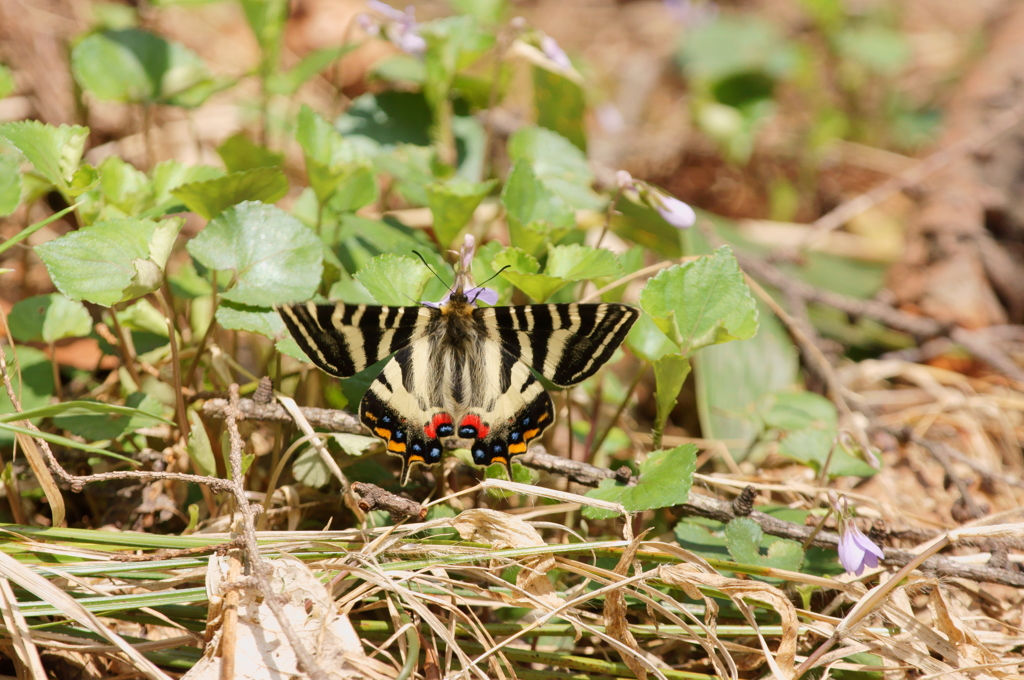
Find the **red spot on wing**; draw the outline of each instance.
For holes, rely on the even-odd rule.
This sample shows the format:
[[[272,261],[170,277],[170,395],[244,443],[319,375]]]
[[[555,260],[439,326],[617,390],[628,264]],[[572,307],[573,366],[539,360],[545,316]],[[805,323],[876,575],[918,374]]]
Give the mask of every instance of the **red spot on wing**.
[[[481,439],[486,438],[489,431],[489,427],[483,423],[479,416],[471,413],[463,418],[460,424],[460,428],[466,426],[470,426],[475,428],[477,432],[477,438]]]
[[[437,439],[437,427],[443,424],[451,424],[453,420],[450,414],[444,413],[437,413],[424,428],[425,435],[431,439]]]

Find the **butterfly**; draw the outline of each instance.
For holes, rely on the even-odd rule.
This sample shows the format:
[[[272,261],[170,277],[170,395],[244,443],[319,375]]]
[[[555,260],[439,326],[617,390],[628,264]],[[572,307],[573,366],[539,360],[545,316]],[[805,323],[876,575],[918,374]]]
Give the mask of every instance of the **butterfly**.
[[[402,457],[401,485],[405,485],[415,464],[432,465],[441,461],[444,441],[453,438],[468,440],[473,462],[478,465],[504,464],[512,480],[511,460],[555,422],[552,401],[533,370],[560,388],[576,385],[594,374],[612,355],[639,316],[639,310],[624,304],[544,304],[516,306],[477,307],[478,288],[474,288],[468,266],[473,256],[463,253],[450,294],[438,306],[376,306],[360,304],[308,302],[277,307],[288,331],[313,363],[332,376],[349,377],[393,354],[362,399],[358,412],[365,427],[386,443],[386,452]]]

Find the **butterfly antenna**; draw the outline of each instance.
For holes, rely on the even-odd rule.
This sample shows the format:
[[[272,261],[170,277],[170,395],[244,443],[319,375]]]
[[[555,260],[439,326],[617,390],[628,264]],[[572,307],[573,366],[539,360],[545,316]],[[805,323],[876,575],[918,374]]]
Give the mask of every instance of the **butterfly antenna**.
[[[499,275],[505,270],[511,267],[511,265],[506,265],[501,267],[498,271],[486,280],[479,284],[478,283],[478,287],[483,287],[485,284],[494,279]]]
[[[418,251],[414,250],[412,252],[416,255],[432,274],[444,285],[451,291],[451,285],[447,284],[433,269],[427,262],[423,256]]]

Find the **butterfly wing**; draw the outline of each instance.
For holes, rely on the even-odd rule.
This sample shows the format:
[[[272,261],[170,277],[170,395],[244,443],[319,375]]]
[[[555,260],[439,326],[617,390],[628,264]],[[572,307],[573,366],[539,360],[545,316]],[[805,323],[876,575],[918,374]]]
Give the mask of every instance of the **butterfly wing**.
[[[440,438],[452,436],[455,430],[452,417],[433,399],[434,392],[417,388],[417,382],[421,383],[429,372],[425,365],[417,372],[416,356],[431,346],[428,339],[420,339],[401,350],[391,359],[367,390],[360,404],[360,418],[373,434],[385,441],[387,453],[402,457],[403,464],[399,483],[404,486],[416,464],[431,465],[440,462],[444,450]]]
[[[499,355],[501,359],[501,370],[484,372],[486,398],[473,400],[457,418],[459,437],[474,440],[470,448],[474,463],[483,466],[499,463],[506,465],[510,481],[512,477],[511,462],[514,456],[525,453],[531,441],[540,437],[554,421],[554,412],[551,398],[526,365],[502,349],[496,339],[488,339],[489,355]]]
[[[488,328],[489,335],[499,339],[505,351],[536,370],[554,384],[562,387],[576,385],[592,375],[609,360],[639,316],[639,310],[630,306],[616,303],[586,304],[574,303],[481,308],[474,311],[474,315]]]
[[[329,374],[340,377],[349,377],[419,339],[426,333],[431,321],[440,312],[428,307],[389,307],[340,303],[322,304],[308,302],[299,304],[278,306],[277,310],[292,336],[312,362]]]

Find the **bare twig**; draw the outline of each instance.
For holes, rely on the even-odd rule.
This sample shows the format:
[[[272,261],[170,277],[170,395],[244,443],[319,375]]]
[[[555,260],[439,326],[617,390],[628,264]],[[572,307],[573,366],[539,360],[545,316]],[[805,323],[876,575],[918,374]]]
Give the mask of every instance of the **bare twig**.
[[[421,521],[427,516],[427,509],[417,502],[391,493],[375,485],[367,483],[356,482],[351,485],[353,491],[360,496],[359,507],[362,511],[367,512],[374,510],[385,510],[389,512],[393,520],[397,521],[406,517],[411,517]]]
[[[307,407],[299,409],[312,426],[335,432],[366,434],[366,430],[358,418],[345,411]],[[267,404],[255,402],[251,399],[239,399],[237,417],[241,419],[291,423],[295,420],[282,405],[276,402]],[[203,406],[203,415],[218,419],[225,419],[228,408],[228,400],[216,398],[205,402]]]
[[[230,442],[230,450],[229,457],[232,480],[232,488],[241,518],[242,536],[249,565],[259,587],[265,597],[265,601],[277,620],[295,655],[299,669],[308,674],[312,680],[328,680],[328,676],[317,664],[312,654],[306,648],[301,639],[289,622],[285,611],[272,588],[269,576],[271,569],[260,553],[257,542],[253,512],[245,495],[242,468],[242,453],[244,446],[237,424],[239,412],[239,386],[233,382],[229,388],[230,400],[224,414]]]
[[[1024,102],[998,114],[990,124],[932,154],[904,172],[891,178],[871,190],[844,203],[817,219],[802,240],[801,249],[807,248],[826,233],[840,227],[854,217],[870,209],[895,194],[921,182],[936,172],[983,147],[1001,134],[1015,127],[1024,117]]]

